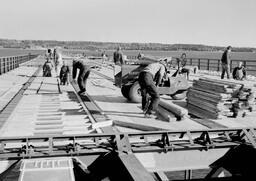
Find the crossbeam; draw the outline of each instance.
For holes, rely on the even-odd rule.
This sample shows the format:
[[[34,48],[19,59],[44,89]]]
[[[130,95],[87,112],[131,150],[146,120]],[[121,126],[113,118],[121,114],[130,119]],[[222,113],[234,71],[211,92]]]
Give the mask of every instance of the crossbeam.
[[[39,157],[60,156],[94,155],[98,155],[112,151],[128,153],[140,153],[153,152],[164,153],[177,151],[200,150],[205,150],[226,148],[230,148],[238,145],[242,143],[246,143],[255,147],[255,128],[230,128],[225,129],[197,130],[163,131],[128,133],[94,134],[77,135],[67,136],[33,136],[24,138],[22,137],[12,137],[0,138],[0,160],[10,159]]]

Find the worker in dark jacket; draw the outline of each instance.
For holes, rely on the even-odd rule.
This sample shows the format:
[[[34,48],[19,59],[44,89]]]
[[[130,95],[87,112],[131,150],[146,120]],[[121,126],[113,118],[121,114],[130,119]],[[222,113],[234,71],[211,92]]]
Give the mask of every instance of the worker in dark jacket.
[[[229,46],[228,46],[222,55],[221,61],[222,65],[222,68],[221,79],[224,79],[225,73],[227,73],[227,78],[230,79],[230,70],[231,54],[231,48],[233,47]]]
[[[121,47],[118,47],[116,51],[114,52],[113,57],[115,65],[122,65],[124,63],[123,60],[123,53],[121,51]]]
[[[79,73],[77,81],[78,83],[78,87],[79,85],[80,91],[78,93],[80,94],[85,92],[86,90],[86,83],[90,73],[90,66],[86,65],[84,61],[80,60],[73,60],[73,67],[72,76],[74,80],[76,78],[77,70],[78,69],[79,69]]]
[[[152,117],[153,110],[154,111],[156,111],[160,100],[160,96],[157,89],[157,86],[159,86],[162,80],[166,73],[166,63],[163,59],[162,61],[150,64],[146,67],[144,69],[139,75],[139,82],[141,90],[142,102],[142,108],[146,118],[147,116],[148,118]],[[151,97],[149,100],[149,96]]]

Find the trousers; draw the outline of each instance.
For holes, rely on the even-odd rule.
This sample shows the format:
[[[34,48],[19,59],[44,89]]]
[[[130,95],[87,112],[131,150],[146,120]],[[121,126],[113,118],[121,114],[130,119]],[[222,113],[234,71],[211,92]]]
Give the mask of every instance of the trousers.
[[[221,79],[224,79],[225,73],[227,73],[227,78],[230,79],[230,68],[229,64],[222,64],[222,68]]]
[[[86,70],[88,71],[81,71],[78,76],[78,80],[77,80],[80,91],[86,91],[86,87],[88,76],[89,78],[90,70]]]
[[[153,79],[153,77],[150,73],[146,72],[141,72],[139,75],[139,84],[141,89],[142,103],[142,109],[145,110],[146,108],[147,103],[149,100],[149,105],[146,112],[147,113],[151,114],[152,110],[156,111],[160,100],[160,96],[158,92],[157,88]]]

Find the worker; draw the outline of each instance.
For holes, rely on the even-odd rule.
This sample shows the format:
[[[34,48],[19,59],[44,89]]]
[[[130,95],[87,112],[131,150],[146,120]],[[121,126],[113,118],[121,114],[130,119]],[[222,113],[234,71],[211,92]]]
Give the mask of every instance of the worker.
[[[46,53],[45,54],[45,59],[47,60],[51,60],[52,58],[52,53],[51,49],[47,49]]]
[[[244,80],[246,77],[246,72],[245,67],[244,67],[242,62],[239,62],[237,67],[234,68],[232,75],[233,75],[233,79],[238,80]]]
[[[54,61],[57,78],[60,74],[60,70],[63,64],[62,56],[61,51],[60,49],[56,49],[55,55],[56,53],[55,58],[55,60]]]
[[[118,47],[116,51],[115,51],[113,55],[114,65],[114,73],[115,81],[114,85],[119,86],[120,88],[121,84],[121,67],[124,62],[123,55],[122,50],[121,52],[121,47]]]
[[[222,68],[221,79],[224,79],[225,73],[227,73],[227,78],[230,79],[230,71],[231,55],[231,51],[232,47],[230,46],[228,46],[222,55],[221,62],[222,64]]]
[[[43,67],[43,77],[51,77],[52,75],[53,64],[52,63],[50,59],[48,58],[44,64]]]
[[[163,78],[166,74],[166,71],[167,59],[163,60],[161,60],[158,62],[149,64],[148,66],[144,68],[142,72],[140,72],[139,77],[139,84],[141,89],[142,103],[142,109],[145,115],[145,117],[149,118],[153,116],[153,111],[156,111],[160,100],[160,96],[158,92],[157,88],[160,84]],[[150,95],[150,100],[149,98]]]
[[[192,70],[195,74],[196,74],[198,70],[198,67],[196,66],[191,66],[187,65],[187,62],[186,53],[182,53],[181,57],[179,58],[177,58],[178,68],[178,69],[173,75],[175,78],[177,75],[178,74],[184,74],[185,72],[187,79],[188,80],[189,80],[189,76]]]
[[[67,62],[63,61],[63,64],[61,68],[59,78],[60,76],[60,84],[65,85],[69,85],[69,75],[70,71],[69,66],[65,63]]]
[[[90,66],[86,65],[84,61],[80,60],[73,60],[73,68],[72,75],[73,79],[75,79],[77,75],[76,75],[77,73],[77,69],[79,69],[79,74],[77,80],[77,81],[80,91],[77,93],[81,94],[85,92],[86,92],[86,86],[87,80],[89,76],[90,72]]]

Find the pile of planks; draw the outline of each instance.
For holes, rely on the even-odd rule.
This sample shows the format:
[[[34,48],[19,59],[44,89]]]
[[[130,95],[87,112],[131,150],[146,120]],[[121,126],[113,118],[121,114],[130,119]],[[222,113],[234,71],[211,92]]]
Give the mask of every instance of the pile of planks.
[[[218,119],[224,116],[233,117],[242,117],[246,116],[248,112],[252,112],[255,107],[255,100],[254,89],[252,88],[245,87],[244,84],[228,81],[217,80],[215,79],[201,78],[198,80],[194,80],[193,85],[189,90],[187,96],[188,113],[194,115],[200,118],[214,119]]]

